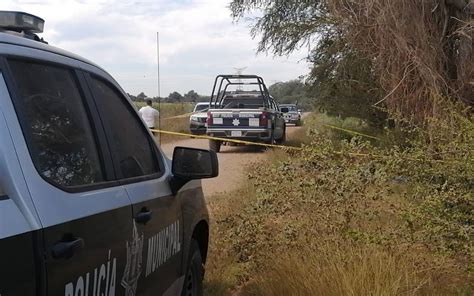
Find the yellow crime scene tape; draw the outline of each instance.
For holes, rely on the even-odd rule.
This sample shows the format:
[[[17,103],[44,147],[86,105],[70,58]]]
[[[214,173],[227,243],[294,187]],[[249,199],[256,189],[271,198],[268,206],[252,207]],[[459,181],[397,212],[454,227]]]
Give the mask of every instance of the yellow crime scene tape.
[[[162,118],[161,119],[161,120],[165,120],[174,119],[188,117],[194,113],[195,112],[190,112],[188,113],[182,114],[170,117]]]
[[[323,124],[323,126],[325,126],[329,128],[338,130],[343,131],[347,133],[353,134],[369,138],[377,140],[381,140],[377,137],[365,134],[355,131],[350,130],[343,128],[328,124]]]
[[[257,146],[269,147],[294,150],[301,150],[304,149],[300,147],[271,144],[261,143],[242,140],[225,138],[206,136],[208,135],[196,135],[185,133],[166,131],[158,129],[150,129],[150,131],[163,134],[167,134],[187,137],[201,139],[216,140],[218,141],[229,142],[248,145]]]
[[[206,136],[208,135],[197,135],[186,133],[175,132],[158,129],[151,129],[149,130],[156,133],[173,135],[185,137],[201,139],[214,140],[226,142],[230,142],[240,144],[265,147],[278,148],[286,150],[296,150],[300,151],[304,149],[300,147],[272,144],[261,143],[242,140],[225,138]],[[377,140],[380,140],[380,138],[355,131],[343,128],[328,124],[323,124],[323,126],[330,128],[365,137]],[[340,155],[347,154],[345,155],[360,157],[384,158],[385,156],[366,153],[345,152],[341,151],[333,151],[333,153]],[[460,161],[454,160],[420,159],[408,157],[403,157],[403,159],[414,161],[427,162],[451,163],[455,163]],[[181,118],[186,117],[194,113],[194,112],[184,114],[180,115],[171,117],[163,118],[164,120],[177,118]]]
[[[295,150],[300,151],[304,149],[303,147],[288,146],[282,145],[261,143],[242,140],[225,138],[206,136],[208,135],[197,135],[186,133],[174,132],[157,129],[150,129],[150,131],[156,133],[173,135],[191,138],[202,139],[214,140],[226,142],[230,142],[247,145],[267,147],[278,148],[286,150]],[[345,154],[350,156],[359,157],[368,157],[382,159],[387,156],[365,153],[348,152],[338,151],[332,151],[334,154],[343,155]],[[456,163],[460,161],[454,160],[447,160],[425,159],[420,159],[408,157],[402,157],[402,159],[421,162],[427,162],[450,163]]]

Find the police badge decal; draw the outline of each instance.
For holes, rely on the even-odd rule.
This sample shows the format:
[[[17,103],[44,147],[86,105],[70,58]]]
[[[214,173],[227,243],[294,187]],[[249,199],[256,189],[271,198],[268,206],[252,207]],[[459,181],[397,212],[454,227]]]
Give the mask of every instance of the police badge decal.
[[[144,239],[143,233],[140,237],[138,234],[137,228],[134,222],[133,230],[133,234],[132,241],[126,241],[127,257],[127,261],[123,276],[121,281],[121,285],[125,288],[125,296],[135,296],[137,288],[138,278],[139,280],[142,270],[142,255]]]

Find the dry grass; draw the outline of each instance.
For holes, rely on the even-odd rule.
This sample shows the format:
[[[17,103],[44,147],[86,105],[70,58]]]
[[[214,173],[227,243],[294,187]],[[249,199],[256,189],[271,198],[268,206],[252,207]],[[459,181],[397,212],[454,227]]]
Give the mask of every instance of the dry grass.
[[[281,248],[281,232],[286,232],[285,224],[305,224],[312,214],[310,209],[297,209],[298,218],[268,216],[262,220],[255,205],[259,199],[253,185],[225,195],[212,197],[209,206],[211,210],[213,224],[212,229],[210,255],[206,266],[205,295],[277,296],[282,295],[334,296],[347,295],[355,296],[376,295],[384,296],[399,295],[471,295],[474,287],[468,283],[473,279],[467,274],[463,273],[451,258],[433,254],[423,246],[407,246],[402,242],[396,247],[390,247],[369,243],[355,243],[333,234],[321,233],[295,239],[293,248]],[[264,239],[257,229],[253,234],[245,232],[245,228],[253,228],[252,223],[257,223],[269,226],[271,234]],[[231,233],[242,232],[246,238],[245,243]],[[242,254],[247,252],[247,246],[251,252],[248,258],[241,258]],[[393,227],[401,226],[400,222],[387,217],[390,223],[398,223]],[[388,204],[382,209],[390,213],[392,205]],[[240,223],[235,223],[235,217],[244,218]],[[330,235],[332,242],[325,244]],[[267,244],[260,240],[272,240]],[[361,228],[369,227],[370,222]]]
[[[444,295],[461,294],[462,290],[457,291],[456,283],[452,283],[445,272],[450,267],[437,265],[436,270],[422,268],[427,266],[425,258],[418,256],[414,252],[410,253],[395,252],[374,247],[328,246],[316,250],[298,251],[288,254],[283,254],[277,257],[270,268],[245,287],[242,291],[241,295],[263,295],[267,296],[288,295],[323,295],[328,296],[351,295],[357,296],[374,295],[388,296],[403,295]]]
[[[178,118],[170,120],[162,120],[162,130],[175,132],[186,133],[190,133],[189,126],[189,120],[188,116],[183,118]],[[161,141],[164,142],[171,142],[179,139],[183,139],[183,137],[179,136],[172,135],[166,134],[162,134],[161,137]]]
[[[252,186],[248,186],[224,195],[218,195],[210,197],[208,206],[210,211],[212,224],[211,231],[211,241],[208,259],[206,265],[205,288],[205,295],[212,295],[214,296],[227,295],[242,283],[248,280],[248,272],[251,268],[251,264],[245,263],[238,263],[238,259],[231,249],[228,241],[223,239],[228,228],[222,225],[226,223],[226,218],[234,215],[243,209],[247,203],[256,199],[255,190]]]

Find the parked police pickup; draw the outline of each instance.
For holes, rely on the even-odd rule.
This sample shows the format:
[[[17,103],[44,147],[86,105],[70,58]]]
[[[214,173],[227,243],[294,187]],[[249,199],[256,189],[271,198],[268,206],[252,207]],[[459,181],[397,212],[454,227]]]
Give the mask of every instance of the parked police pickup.
[[[302,123],[301,117],[301,113],[298,109],[296,104],[280,104],[280,109],[284,116],[284,119],[286,123],[294,124],[299,127]]]
[[[218,75],[215,80],[210,101],[211,108],[207,114],[207,135],[224,139],[233,139],[272,144],[285,142],[286,136],[286,125],[282,114],[277,103],[269,93],[262,78],[255,75]],[[210,149],[219,153],[222,144],[227,141],[211,139],[209,142]],[[231,87],[235,87],[234,91]]]
[[[48,45],[35,34],[42,32],[44,21],[32,15],[15,12],[0,12],[0,296],[53,295],[75,296],[148,295],[200,295],[209,241],[209,228],[208,215],[199,179],[218,176],[217,155],[211,151],[179,147],[175,148],[172,162],[167,159],[134,109],[126,94],[109,74],[94,64],[80,57]]]
[[[196,104],[192,113],[190,116],[190,132],[193,134],[205,134],[206,130],[206,126],[207,112],[209,108],[209,103],[207,102],[200,102]]]

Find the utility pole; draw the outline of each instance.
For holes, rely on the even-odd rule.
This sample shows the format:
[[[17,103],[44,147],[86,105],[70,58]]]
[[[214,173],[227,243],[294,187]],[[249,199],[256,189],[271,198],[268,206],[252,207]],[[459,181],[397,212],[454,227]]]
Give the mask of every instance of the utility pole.
[[[159,40],[159,32],[157,32],[157,37],[156,35],[157,41],[157,81],[158,99],[159,119],[158,129],[162,130],[161,129],[161,118],[162,114],[161,103],[160,76],[160,59]],[[161,144],[161,133],[158,133],[158,139],[160,146]]]
[[[242,75],[243,72],[246,68],[247,70],[247,67],[243,67],[237,68],[239,67],[234,67],[234,70],[236,70],[236,75]],[[236,90],[238,91],[242,91],[243,90],[242,85],[238,84],[240,85],[238,85]],[[241,83],[242,82],[241,79],[238,79],[238,83]]]

